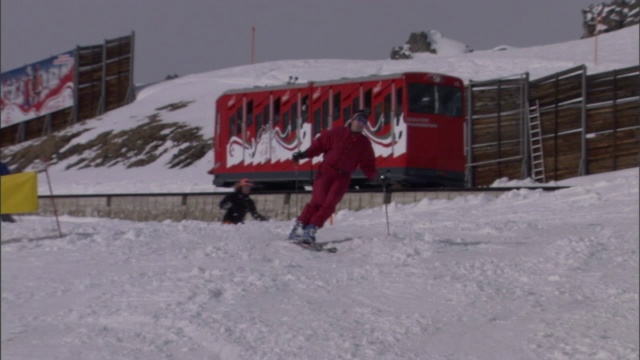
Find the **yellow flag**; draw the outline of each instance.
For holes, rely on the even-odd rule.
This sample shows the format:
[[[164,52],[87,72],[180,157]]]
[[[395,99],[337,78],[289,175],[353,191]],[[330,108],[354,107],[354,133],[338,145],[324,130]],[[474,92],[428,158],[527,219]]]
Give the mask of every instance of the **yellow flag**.
[[[1,192],[1,209],[0,213],[4,214],[29,213],[38,211],[37,176],[36,172],[26,172],[9,175],[0,176]]]

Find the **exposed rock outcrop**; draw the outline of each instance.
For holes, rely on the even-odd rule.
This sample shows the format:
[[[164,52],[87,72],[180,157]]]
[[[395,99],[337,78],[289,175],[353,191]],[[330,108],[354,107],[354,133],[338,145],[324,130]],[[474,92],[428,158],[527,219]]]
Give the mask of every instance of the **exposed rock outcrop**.
[[[390,56],[391,59],[411,59],[415,53],[422,53],[426,52],[434,54],[445,55],[451,55],[472,52],[473,50],[466,45],[454,40],[443,37],[441,33],[436,30],[431,30],[427,32],[416,32],[412,33],[406,43],[400,46],[396,46],[392,48]]]
[[[640,23],[640,0],[614,0],[609,3],[594,4],[582,10],[583,16],[583,28],[584,32],[581,38],[587,38],[599,34],[613,31],[638,24]]]

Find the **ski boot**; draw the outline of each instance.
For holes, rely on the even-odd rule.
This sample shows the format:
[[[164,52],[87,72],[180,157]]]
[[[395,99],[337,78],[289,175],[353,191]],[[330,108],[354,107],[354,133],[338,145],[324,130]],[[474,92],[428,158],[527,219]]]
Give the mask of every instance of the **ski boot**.
[[[304,226],[300,221],[296,219],[293,227],[288,237],[288,240],[292,241],[296,241],[300,240],[301,236],[301,230],[302,232]]]
[[[302,237],[301,242],[305,244],[314,245],[316,241],[316,237],[315,236],[318,229],[318,227],[314,225],[308,225],[304,227],[304,231]]]

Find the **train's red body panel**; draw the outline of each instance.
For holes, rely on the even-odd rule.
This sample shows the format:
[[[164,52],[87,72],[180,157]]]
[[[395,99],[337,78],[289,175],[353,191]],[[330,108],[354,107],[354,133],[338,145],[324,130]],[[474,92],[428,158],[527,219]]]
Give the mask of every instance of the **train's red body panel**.
[[[228,186],[242,178],[250,178],[255,182],[265,185],[290,185],[296,182],[311,182],[313,172],[321,161],[321,157],[303,160],[297,166],[290,160],[293,151],[306,149],[320,132],[345,123],[356,109],[365,109],[371,112],[369,125],[365,129],[365,134],[371,139],[376,155],[377,166],[380,171],[388,172],[394,182],[410,185],[426,186],[431,185],[462,186],[464,182],[465,159],[463,137],[464,119],[463,82],[458,78],[432,73],[404,73],[311,83],[246,89],[228,91],[219,97],[216,103],[216,122],[214,138],[214,167],[210,172],[214,176],[214,185]],[[357,171],[353,178],[354,184],[365,179],[361,172]]]

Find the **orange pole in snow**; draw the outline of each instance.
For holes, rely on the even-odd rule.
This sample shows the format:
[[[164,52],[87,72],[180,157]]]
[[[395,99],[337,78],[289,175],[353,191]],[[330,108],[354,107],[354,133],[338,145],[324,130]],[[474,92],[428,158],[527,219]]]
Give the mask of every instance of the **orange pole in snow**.
[[[595,35],[595,39],[594,58],[594,65],[597,65],[598,61],[598,33],[599,35],[598,27],[600,20],[600,16],[597,16],[595,22],[595,27],[594,31]]]
[[[254,64],[255,56],[255,26],[252,26],[252,34],[251,53],[251,64]]]

